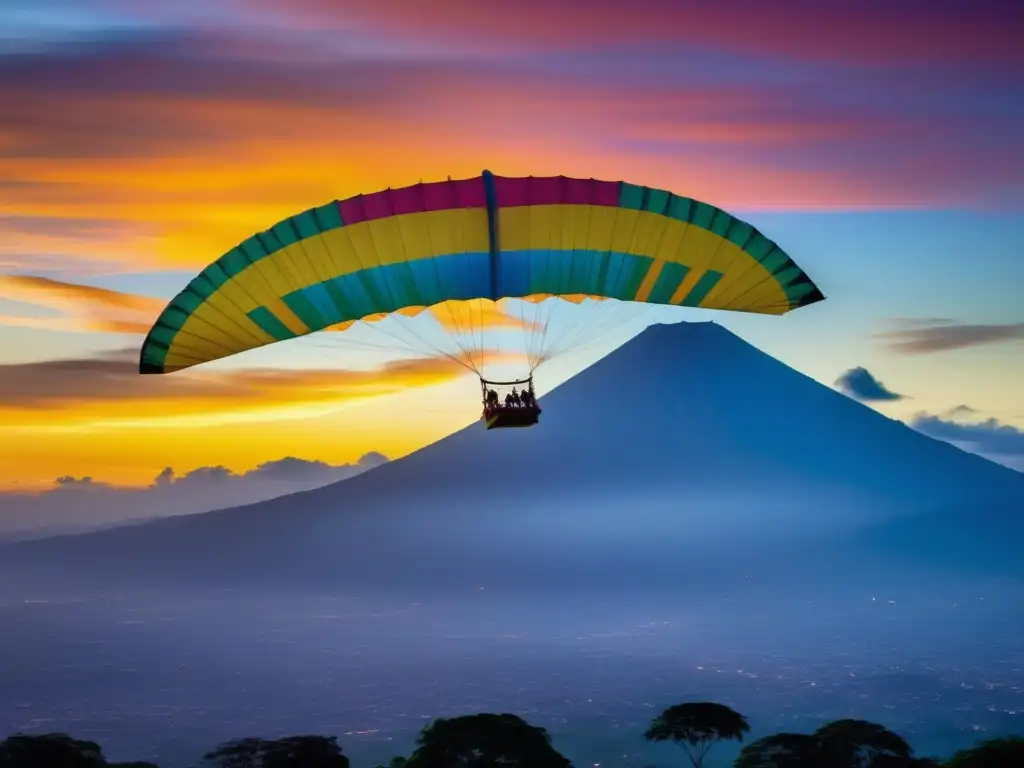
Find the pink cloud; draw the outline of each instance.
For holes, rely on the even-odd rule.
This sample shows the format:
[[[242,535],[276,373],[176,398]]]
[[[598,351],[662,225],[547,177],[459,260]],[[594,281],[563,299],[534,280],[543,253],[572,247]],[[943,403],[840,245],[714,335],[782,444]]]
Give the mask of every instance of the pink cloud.
[[[1024,63],[1024,47],[1020,44],[1024,7],[998,0],[978,0],[969,5],[951,0],[934,0],[926,5],[898,0],[794,0],[771,2],[760,0],[639,0],[627,4],[617,0],[518,0],[452,0],[412,3],[401,0],[257,0],[257,6],[286,14],[294,23],[360,25],[378,33],[418,41],[429,39],[483,52],[564,50],[572,48],[660,42],[709,47],[732,52],[884,67],[891,64],[978,63],[1009,65]]]
[[[843,80],[779,81],[767,84],[601,78],[586,70],[559,74],[512,64],[469,66],[463,61],[389,61],[350,57],[331,60],[279,57],[269,63],[258,56],[259,40],[243,38],[225,48],[223,36],[203,32],[102,43],[48,55],[0,58],[0,110],[7,116],[0,143],[9,185],[0,185],[0,203],[23,215],[151,218],[146,227],[182,241],[174,255],[207,247],[207,234],[215,231],[218,244],[244,235],[248,222],[220,230],[217,222],[193,220],[197,206],[207,215],[225,204],[285,212],[312,201],[432,178],[477,174],[484,166],[505,174],[566,175],[620,179],[667,188],[730,208],[847,208],[991,205],[1013,198],[1024,170],[1024,157],[1013,151],[1021,117],[949,111],[945,101],[933,109],[915,109],[909,83],[869,82],[865,92],[847,89]],[[372,6],[353,6],[356,21]]]

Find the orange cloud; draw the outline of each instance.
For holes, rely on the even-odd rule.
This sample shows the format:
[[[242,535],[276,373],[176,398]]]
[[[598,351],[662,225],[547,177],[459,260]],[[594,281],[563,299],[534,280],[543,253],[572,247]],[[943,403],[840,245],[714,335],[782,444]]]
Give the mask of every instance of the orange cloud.
[[[537,323],[527,319],[515,316],[499,307],[500,302],[484,299],[465,301],[449,301],[431,308],[432,314],[446,331],[461,334],[474,334],[483,329],[526,329],[533,330],[538,327]]]
[[[69,331],[93,331],[134,334],[146,334],[166,302],[162,300],[36,276],[0,274],[0,296],[42,307],[60,314],[55,317],[34,317],[0,316],[0,325],[13,325]]]
[[[122,263],[144,260],[154,247],[155,240],[150,227],[145,222],[126,220],[83,219],[72,216],[61,217],[35,215],[31,216],[0,216],[0,270],[18,271],[28,269],[35,271],[87,272],[108,271]]]
[[[276,369],[195,370],[162,377],[139,376],[134,349],[105,357],[0,365],[0,410],[6,428],[48,427],[71,430],[94,427],[180,428],[236,422],[276,420],[329,410],[351,402],[374,398],[450,381],[467,374],[464,367],[446,358],[401,359],[370,370],[336,369]]]

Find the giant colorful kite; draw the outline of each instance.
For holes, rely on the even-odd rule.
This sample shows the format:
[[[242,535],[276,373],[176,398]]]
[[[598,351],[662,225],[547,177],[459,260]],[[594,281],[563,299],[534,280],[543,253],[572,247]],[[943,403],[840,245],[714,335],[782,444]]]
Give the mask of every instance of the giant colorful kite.
[[[141,349],[140,374],[174,372],[257,347],[328,329],[341,332],[357,322],[373,322],[395,314],[414,316],[448,302],[519,300],[536,303],[555,298],[574,303],[609,300],[778,315],[825,299],[821,292],[786,252],[752,226],[711,205],[661,190],[619,182],[564,178],[509,178],[484,171],[480,177],[421,184],[357,196],[304,211],[250,237],[205,268],[172,300],[151,329]],[[529,373],[550,355],[534,347]]]

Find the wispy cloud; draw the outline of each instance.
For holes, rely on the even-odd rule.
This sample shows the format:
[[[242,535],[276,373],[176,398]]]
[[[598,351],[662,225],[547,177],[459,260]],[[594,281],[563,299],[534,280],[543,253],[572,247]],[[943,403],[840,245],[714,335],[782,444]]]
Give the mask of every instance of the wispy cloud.
[[[944,321],[940,324],[922,324],[918,327],[910,327],[876,334],[893,351],[905,354],[918,355],[948,351],[983,345],[1024,340],[1024,323],[1008,324],[957,324],[950,321]]]
[[[835,386],[841,391],[851,397],[866,402],[881,402],[902,400],[905,396],[891,391],[887,387],[865,368],[857,367],[846,371],[835,381]]]
[[[889,319],[889,323],[895,328],[903,330],[934,326],[955,325],[957,321],[953,318],[939,317],[922,318],[906,317],[894,317]]]
[[[37,276],[0,274],[0,296],[52,310],[54,317],[0,316],[0,325],[20,325],[68,331],[94,331],[133,334],[145,334],[166,304],[163,300]]]
[[[347,479],[388,462],[387,457],[371,451],[352,464],[332,465],[326,462],[289,457],[261,464],[251,470],[238,472],[222,466],[200,467],[179,475],[172,467],[165,468],[146,488],[123,488],[89,477],[64,476],[57,478],[52,488],[35,493],[0,493],[0,534],[82,529],[135,519],[194,513],[250,503],[314,488]]]
[[[298,369],[192,370],[169,376],[139,376],[136,349],[96,358],[70,359],[0,366],[0,408],[6,429],[35,428],[77,429],[92,426],[190,429],[199,425],[277,419],[336,408],[348,402],[398,393],[411,388],[442,383],[466,374],[464,369],[451,360],[430,358],[398,360],[370,370],[332,369]]]
[[[132,261],[145,263],[151,260],[156,241],[154,229],[145,222],[125,219],[104,219],[67,216],[34,215],[30,216],[0,216],[0,271],[59,271],[63,273],[75,273],[109,271]],[[16,198],[17,190],[10,186],[7,191]],[[0,198],[4,195],[4,184],[0,180]],[[25,189],[36,189],[36,185],[30,184]]]

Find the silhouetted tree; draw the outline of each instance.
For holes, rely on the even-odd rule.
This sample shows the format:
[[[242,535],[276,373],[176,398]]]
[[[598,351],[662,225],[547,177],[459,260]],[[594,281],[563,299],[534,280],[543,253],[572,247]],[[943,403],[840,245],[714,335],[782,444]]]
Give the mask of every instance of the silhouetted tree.
[[[1024,738],[1014,736],[1005,738],[986,740],[969,749],[959,751],[949,760],[945,763],[944,768],[1000,768],[1024,766]]]
[[[107,768],[159,768],[158,764],[146,761],[132,761],[128,762],[106,763]]]
[[[734,763],[734,768],[816,768],[820,763],[820,751],[818,743],[812,736],[803,734],[780,733],[759,739],[744,747]]]
[[[39,768],[43,765],[47,768],[103,768],[106,764],[101,748],[94,742],[74,739],[68,735],[61,732],[37,735],[15,734],[0,742],[0,767],[5,768]]]
[[[913,758],[913,750],[903,738],[880,725],[863,720],[844,719],[829,723],[815,731],[812,736],[820,746],[823,757],[835,768],[871,768],[875,762],[884,757],[908,760]]]
[[[386,766],[384,765],[379,765],[374,768],[407,768],[408,764],[408,759],[404,757],[393,757]]]
[[[254,738],[247,738],[221,743],[212,751],[204,755],[202,761],[205,764],[222,768],[259,768],[264,752],[266,742],[262,739]]]
[[[710,748],[717,742],[723,740],[740,740],[751,729],[745,717],[725,705],[708,702],[678,704],[666,709],[653,720],[644,737],[651,741],[671,741],[683,750],[695,768],[700,768]]]
[[[572,768],[572,764],[552,747],[550,737],[545,729],[531,725],[517,716],[510,714],[482,713],[448,719],[440,718],[424,728],[417,739],[418,747],[405,764],[409,768],[491,768],[498,765],[508,768]]]
[[[337,738],[313,735],[302,735],[273,740],[250,738],[225,742],[203,757],[203,763],[218,768],[350,768],[350,763],[337,742]]]
[[[844,719],[827,724],[809,735],[783,733],[759,739],[743,749],[734,764],[735,768],[817,768],[822,765],[831,768],[929,768],[928,762],[914,758],[910,745],[896,734],[879,725],[861,720]]]

